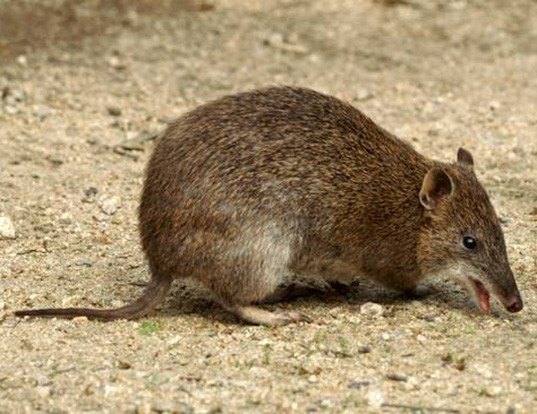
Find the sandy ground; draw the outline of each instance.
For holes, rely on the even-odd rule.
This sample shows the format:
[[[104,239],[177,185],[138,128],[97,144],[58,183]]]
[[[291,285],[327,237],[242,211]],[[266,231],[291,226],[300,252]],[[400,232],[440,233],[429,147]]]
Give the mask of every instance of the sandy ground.
[[[16,238],[0,238],[0,413],[37,412],[189,412],[451,412],[533,413],[537,411],[537,284],[536,280],[537,160],[537,2],[529,0],[457,1],[279,1],[143,2],[55,1],[31,2],[0,0],[0,215],[13,223]],[[496,304],[492,316],[479,316],[460,287],[442,278],[434,283],[435,293],[423,301],[408,301],[363,282],[347,295],[327,294],[280,305],[309,315],[314,322],[272,329],[242,325],[192,286],[178,284],[170,298],[155,316],[143,320],[102,323],[83,320],[18,320],[11,315],[15,309],[44,306],[117,306],[128,302],[139,293],[149,274],[139,247],[136,213],[144,166],[153,144],[127,141],[160,131],[167,121],[202,102],[228,93],[273,84],[293,84],[311,87],[346,99],[430,156],[451,161],[462,144],[474,153],[476,168],[504,222],[508,251],[526,306],[522,314],[508,315]],[[361,307],[368,301],[382,305],[380,315]],[[4,235],[10,236],[9,223],[2,219]]]

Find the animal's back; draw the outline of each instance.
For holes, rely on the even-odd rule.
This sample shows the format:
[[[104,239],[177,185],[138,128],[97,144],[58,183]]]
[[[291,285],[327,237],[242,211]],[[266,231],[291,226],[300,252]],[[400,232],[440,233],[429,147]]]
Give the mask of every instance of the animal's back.
[[[337,99],[308,89],[285,87],[277,87],[229,96],[202,106],[180,118],[171,125],[155,150],[148,168],[148,182],[144,190],[142,210],[154,203],[163,208],[177,202],[179,198],[225,209],[236,204],[255,209],[257,214],[265,210],[273,214],[278,210],[302,212],[311,204],[318,204],[330,196],[336,196],[341,201],[357,195],[356,191],[370,183],[380,171],[386,170],[396,163],[422,164],[424,159],[408,145],[389,134],[352,106]]]

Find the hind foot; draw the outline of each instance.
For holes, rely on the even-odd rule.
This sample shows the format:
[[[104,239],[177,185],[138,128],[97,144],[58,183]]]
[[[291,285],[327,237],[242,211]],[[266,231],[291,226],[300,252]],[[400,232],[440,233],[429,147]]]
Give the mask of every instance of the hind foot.
[[[276,326],[280,326],[303,321],[308,323],[312,320],[300,312],[294,311],[277,310],[272,312],[252,306],[226,306],[227,309],[242,320],[255,325]]]

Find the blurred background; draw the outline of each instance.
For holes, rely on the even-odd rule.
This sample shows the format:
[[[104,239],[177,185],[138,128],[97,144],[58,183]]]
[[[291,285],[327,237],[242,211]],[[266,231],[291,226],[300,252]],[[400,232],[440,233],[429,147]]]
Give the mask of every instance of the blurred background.
[[[0,0],[0,83],[5,95],[21,93],[10,81],[24,73],[32,90],[31,104],[41,105],[44,112],[76,107],[88,114],[102,112],[102,105],[112,102],[126,112],[128,122],[137,123],[145,117],[172,118],[193,105],[227,93],[272,84],[298,84],[331,93],[361,106],[372,115],[379,114],[384,122],[410,139],[421,134],[434,134],[441,129],[443,136],[451,136],[458,141],[475,137],[476,119],[464,119],[468,112],[461,107],[468,105],[490,116],[490,106],[495,110],[523,99],[535,102],[534,74],[537,49],[537,8],[533,0],[502,1],[458,0],[351,0],[335,1],[148,0],[41,0]],[[458,111],[457,122],[451,125],[443,122],[448,111]],[[23,110],[21,105],[1,105],[0,114]]]

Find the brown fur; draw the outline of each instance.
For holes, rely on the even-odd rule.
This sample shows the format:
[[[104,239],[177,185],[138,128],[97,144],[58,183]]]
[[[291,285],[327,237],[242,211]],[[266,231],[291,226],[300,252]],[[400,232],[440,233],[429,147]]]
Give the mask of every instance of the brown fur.
[[[301,319],[297,314],[275,314],[250,306],[270,296],[295,273],[330,280],[344,280],[354,275],[370,278],[385,286],[411,292],[422,279],[462,262],[490,287],[506,306],[521,300],[507,260],[503,237],[496,215],[484,190],[475,177],[470,152],[460,149],[457,163],[446,164],[426,159],[409,145],[378,126],[355,108],[337,99],[307,89],[282,87],[260,90],[226,97],[197,108],[171,124],[156,147],[148,166],[139,213],[142,244],[150,264],[153,280],[147,303],[131,315],[105,310],[95,316],[103,319],[136,316],[157,305],[174,278],[195,278],[212,291],[217,301],[243,319],[253,323],[278,324]],[[460,237],[470,230],[483,245],[479,252],[467,252],[460,245]],[[88,310],[71,309],[67,316],[88,315]],[[66,315],[58,310],[48,310],[47,315]],[[154,293],[155,286],[163,287],[158,294]],[[45,314],[38,310],[31,314]]]

